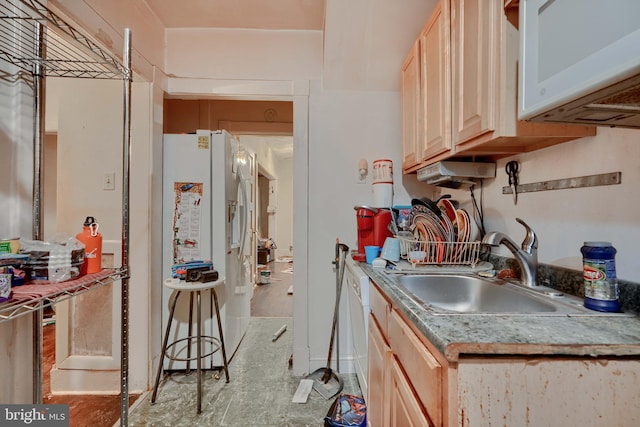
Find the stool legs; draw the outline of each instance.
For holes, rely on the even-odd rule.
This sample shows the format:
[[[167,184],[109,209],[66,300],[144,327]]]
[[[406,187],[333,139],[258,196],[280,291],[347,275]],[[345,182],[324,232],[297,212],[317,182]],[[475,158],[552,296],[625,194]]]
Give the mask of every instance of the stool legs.
[[[201,292],[197,290],[197,322],[196,326],[197,332],[197,386],[198,390],[197,395],[197,413],[200,414],[201,413],[202,387],[201,366],[202,360],[201,356],[202,354],[202,347],[201,336],[202,332],[201,323]]]
[[[196,310],[197,322],[196,320],[197,358],[197,364],[196,368],[197,378],[197,412],[199,415],[202,411],[202,391],[203,387],[202,376],[202,312],[201,291],[197,290],[196,295],[197,305]],[[170,313],[163,341],[160,359],[151,400],[151,404],[155,403],[160,380],[162,376],[164,359],[166,354],[171,327],[178,299],[181,291],[176,291],[171,302],[170,309]],[[220,314],[217,295],[214,289],[211,288],[217,321],[226,379],[226,383],[229,383],[229,372]],[[192,330],[193,291],[190,295],[189,320],[188,359],[191,359],[190,353]],[[187,360],[187,374],[190,369],[189,360]]]
[[[191,337],[193,336],[192,331],[193,304],[193,292],[190,292],[189,297],[189,306],[188,329],[188,337],[186,369],[185,373],[188,375],[190,374],[191,350]],[[199,319],[198,322],[199,325]]]
[[[214,313],[213,302],[213,290],[210,290],[209,295],[209,312],[211,316]],[[213,361],[213,357],[211,357],[210,360],[210,369],[213,370],[214,366]],[[211,350],[213,350],[215,343],[211,342]]]
[[[218,302],[217,295],[215,289],[210,289],[213,294],[216,314],[218,328],[220,339],[224,367],[226,378],[226,383],[229,383],[229,376],[228,365],[225,347],[222,328]]]
[[[158,388],[160,379],[162,375],[163,369],[163,364],[166,351],[172,322],[178,298],[180,291],[177,291],[173,296],[173,300],[171,304],[170,313],[166,329],[161,352],[161,356],[156,377],[153,393],[152,394],[151,403],[155,403]]]

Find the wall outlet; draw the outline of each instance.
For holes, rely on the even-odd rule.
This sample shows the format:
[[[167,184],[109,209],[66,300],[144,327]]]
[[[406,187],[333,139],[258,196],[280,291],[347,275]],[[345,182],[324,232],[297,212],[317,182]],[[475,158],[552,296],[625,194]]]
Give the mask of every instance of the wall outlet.
[[[103,190],[115,190],[115,173],[105,173],[103,176]]]
[[[366,184],[367,180],[367,175],[363,176],[361,175],[359,171],[356,171],[356,182],[359,184]]]

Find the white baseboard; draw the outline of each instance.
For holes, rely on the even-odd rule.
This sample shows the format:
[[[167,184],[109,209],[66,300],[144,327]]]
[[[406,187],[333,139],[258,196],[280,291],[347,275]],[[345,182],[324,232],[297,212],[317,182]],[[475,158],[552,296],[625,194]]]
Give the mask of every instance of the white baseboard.
[[[120,370],[105,370],[101,371],[77,369],[59,369],[53,366],[50,373],[51,383],[51,391],[53,395],[78,395],[82,394],[109,395],[116,395],[120,394]]]

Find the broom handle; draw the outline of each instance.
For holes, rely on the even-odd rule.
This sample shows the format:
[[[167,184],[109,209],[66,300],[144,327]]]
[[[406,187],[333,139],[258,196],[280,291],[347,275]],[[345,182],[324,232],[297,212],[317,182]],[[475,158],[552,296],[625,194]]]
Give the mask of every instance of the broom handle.
[[[340,321],[339,306],[338,302],[336,306],[335,325],[335,334],[336,356],[336,372],[340,372],[339,359],[340,361],[340,336],[339,327]],[[335,251],[335,262],[334,262],[336,270],[335,276],[336,284],[336,301],[340,301],[339,300],[341,296],[339,279],[340,253],[339,238],[336,238]],[[332,340],[333,343],[333,337]]]
[[[336,291],[338,294],[337,298],[342,300],[342,283],[344,280],[344,269],[347,255],[349,252],[349,247],[344,244],[339,242],[336,237],[336,246],[338,254],[336,258],[339,279],[338,280],[339,283]],[[336,371],[340,372],[340,307],[338,307],[338,317],[336,323]],[[340,262],[340,251],[342,251],[342,262]]]
[[[337,241],[336,244],[336,251],[337,255],[335,263],[336,262],[338,270],[338,277],[336,301],[335,301],[333,322],[328,356],[327,363],[326,367],[329,368],[330,366],[331,359],[335,337],[340,299],[340,296],[342,292],[342,285],[344,273],[344,259],[343,262],[340,262],[340,250],[346,255],[343,258],[345,258],[348,251],[348,246]],[[337,365],[340,363],[337,361]]]

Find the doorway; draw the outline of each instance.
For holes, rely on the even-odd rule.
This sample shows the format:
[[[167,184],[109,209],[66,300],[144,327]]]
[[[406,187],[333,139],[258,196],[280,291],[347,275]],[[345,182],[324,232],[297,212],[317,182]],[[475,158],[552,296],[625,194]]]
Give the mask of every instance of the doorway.
[[[242,136],[241,143],[247,138],[253,141],[247,144],[268,147],[271,159],[262,165],[258,156],[259,173],[256,210],[258,215],[257,228],[258,235],[257,268],[258,272],[251,303],[251,317],[293,317],[293,249],[292,232],[293,212],[292,208],[293,190],[293,166],[294,158],[292,137],[287,136],[269,137],[258,136],[246,137]]]
[[[292,193],[292,209],[297,217],[291,225],[293,246],[296,250],[296,265],[293,277],[295,291],[293,297],[293,322],[295,326],[292,332],[294,341],[293,374],[302,375],[309,372],[308,303],[308,243],[307,239],[309,226],[308,220],[309,150],[309,99],[312,85],[306,80],[286,81],[236,81],[230,86],[228,80],[202,80],[189,87],[188,94],[174,95],[175,98],[201,98],[213,93],[216,94],[208,99],[245,100],[278,100],[292,105],[290,122],[287,127],[288,135],[293,135],[295,150],[295,160],[293,164],[293,176],[296,183]],[[164,123],[172,114],[165,100],[163,111]],[[178,116],[186,114],[186,110],[179,106],[173,111]],[[197,110],[196,115],[188,114],[193,118],[202,117]],[[274,118],[271,113],[263,116]],[[164,132],[174,132],[165,128]],[[178,84],[182,79],[175,79]]]
[[[294,167],[293,138],[293,101],[262,101],[203,99],[182,99],[170,97],[164,101],[164,133],[186,133],[201,129],[224,129],[238,137],[240,144],[255,153],[258,173],[254,210],[256,216],[254,230],[255,246],[252,279],[252,315],[263,317],[293,317],[293,271],[292,267],[293,233],[293,171]],[[285,289],[276,291],[276,287]]]

